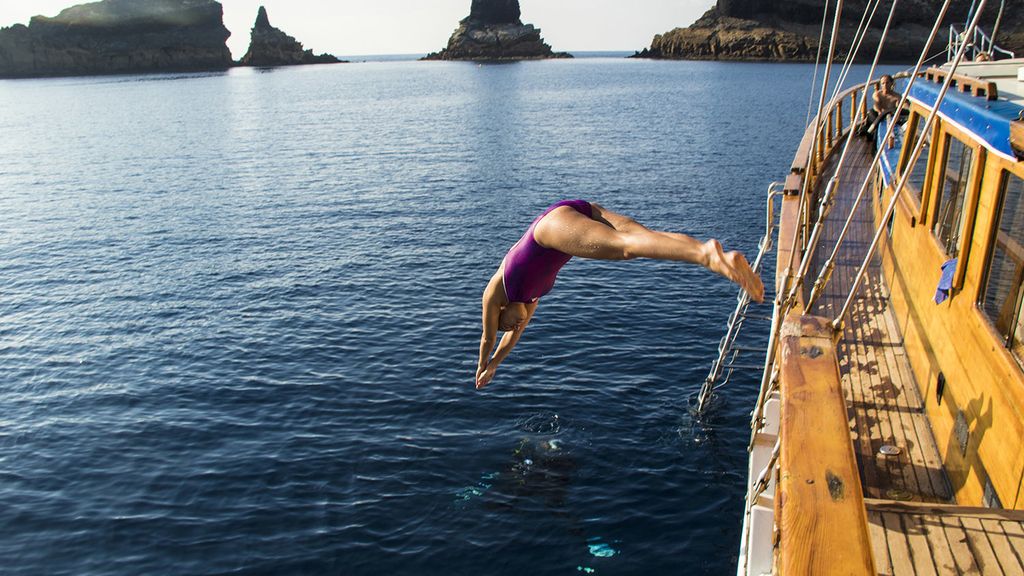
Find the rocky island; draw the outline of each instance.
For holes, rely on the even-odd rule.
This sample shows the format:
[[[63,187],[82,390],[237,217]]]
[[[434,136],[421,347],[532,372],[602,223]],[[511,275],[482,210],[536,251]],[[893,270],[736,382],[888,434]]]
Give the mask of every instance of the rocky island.
[[[222,4],[212,0],[104,0],[67,8],[54,17],[34,16],[27,27],[20,24],[0,29],[0,78],[124,73],[223,70],[234,65],[226,41],[230,34],[223,23]]]
[[[634,57],[668,59],[723,60],[815,61],[824,8],[820,0],[718,0],[716,4],[691,26],[672,30],[654,37],[651,46],[637,53]],[[942,2],[938,0],[903,0],[898,7],[882,56],[885,62],[915,62],[926,41]],[[1018,54],[1024,53],[1024,0],[1007,0],[997,44]],[[844,3],[837,54],[844,56],[850,49],[856,28],[869,1],[865,0],[849,0]],[[882,2],[872,23],[857,61],[871,61],[892,2]],[[954,3],[931,53],[944,50],[948,34],[948,24],[957,23],[962,30],[970,3]],[[990,32],[1000,3],[990,3],[983,16],[983,26]]]
[[[241,66],[265,67],[343,62],[331,54],[314,55],[312,50],[304,50],[302,44],[279,29],[271,26],[265,7],[260,5],[255,23],[251,31],[251,39],[249,49],[239,62]]]
[[[539,29],[530,24],[522,24],[519,0],[472,0],[470,15],[461,21],[449,40],[447,47],[439,52],[429,54],[423,60],[462,60],[485,61],[541,59],[554,58],[572,58],[570,54],[553,52],[552,48],[542,40]]]

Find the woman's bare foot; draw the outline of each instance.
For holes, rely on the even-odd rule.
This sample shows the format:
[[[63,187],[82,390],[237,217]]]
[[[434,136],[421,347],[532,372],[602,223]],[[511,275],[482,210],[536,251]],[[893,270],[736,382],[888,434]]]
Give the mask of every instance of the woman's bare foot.
[[[708,269],[725,277],[742,287],[755,302],[763,302],[764,294],[763,282],[753,270],[743,254],[737,251],[724,252],[720,243],[714,238],[704,243],[708,258],[707,263]]]

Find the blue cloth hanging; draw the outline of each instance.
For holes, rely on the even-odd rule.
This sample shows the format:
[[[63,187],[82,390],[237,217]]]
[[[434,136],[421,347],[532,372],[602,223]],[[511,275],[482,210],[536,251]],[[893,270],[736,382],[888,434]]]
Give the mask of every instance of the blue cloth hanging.
[[[935,304],[940,304],[946,300],[950,295],[952,288],[953,279],[957,266],[958,259],[954,258],[944,263],[941,267],[941,275],[934,298]]]

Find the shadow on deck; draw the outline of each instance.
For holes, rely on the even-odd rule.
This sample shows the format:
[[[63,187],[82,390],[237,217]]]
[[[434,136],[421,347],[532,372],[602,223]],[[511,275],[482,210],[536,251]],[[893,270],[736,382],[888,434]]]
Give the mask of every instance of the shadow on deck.
[[[906,355],[901,334],[889,305],[889,292],[881,272],[880,260],[876,257],[870,266],[847,316],[837,348],[842,383],[846,399],[853,443],[859,466],[865,498],[918,502],[951,503],[953,498],[949,480],[943,468],[937,445],[926,417],[921,397]],[[831,279],[811,313],[833,319],[841,309],[875,232],[872,220],[870,188],[856,211],[846,239],[837,257]],[[839,182],[833,207],[827,217],[812,263],[808,284],[812,283],[833,249],[868,170],[870,152],[865,143],[858,140],[853,143],[843,171],[845,178]],[[837,155],[825,169],[826,176],[835,170]],[[823,192],[827,177],[822,177],[818,193]]]

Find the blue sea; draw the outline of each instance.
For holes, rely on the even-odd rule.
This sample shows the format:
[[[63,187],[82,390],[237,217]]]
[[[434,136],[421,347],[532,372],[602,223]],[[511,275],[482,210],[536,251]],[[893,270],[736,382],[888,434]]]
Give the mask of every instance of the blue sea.
[[[764,193],[770,181],[784,178],[804,126],[813,65],[642,61],[594,57],[500,65],[399,61],[199,74],[0,81],[0,571],[8,575],[266,574],[417,575],[723,574],[735,570],[743,502],[749,412],[756,394],[754,380],[735,377],[705,416],[695,417],[692,402],[713,358],[736,294],[730,283],[694,266],[656,261],[602,262],[575,259],[566,266],[514,352],[485,391],[473,387],[480,332],[480,293],[504,254],[541,210],[562,198],[587,198],[655,228],[714,238],[753,256],[764,225]],[[750,339],[762,342],[766,327],[751,326]]]

